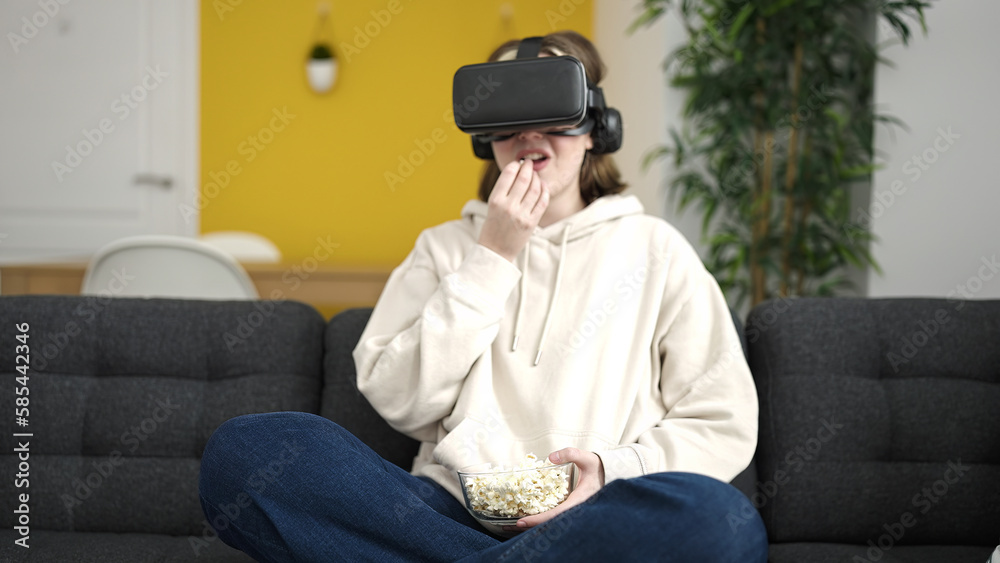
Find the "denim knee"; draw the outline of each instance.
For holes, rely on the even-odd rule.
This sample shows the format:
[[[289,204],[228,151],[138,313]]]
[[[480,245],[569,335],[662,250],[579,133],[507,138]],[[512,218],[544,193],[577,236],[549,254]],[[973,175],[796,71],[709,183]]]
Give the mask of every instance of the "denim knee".
[[[286,428],[307,428],[326,420],[310,413],[294,412],[278,412],[241,415],[225,421],[212,435],[208,441],[202,456],[199,489],[202,497],[210,501],[212,496],[219,495],[231,496],[235,489],[240,489],[253,474],[260,471],[262,454],[274,451],[283,442],[279,430]]]
[[[634,524],[650,526],[652,520],[676,524],[683,522],[697,531],[707,558],[713,549],[725,553],[743,553],[746,561],[765,561],[767,554],[767,535],[761,518],[747,497],[735,487],[713,478],[698,474],[674,472],[666,472],[610,482],[606,487],[612,490],[618,489],[626,498],[641,498],[645,500],[643,513],[646,522]]]

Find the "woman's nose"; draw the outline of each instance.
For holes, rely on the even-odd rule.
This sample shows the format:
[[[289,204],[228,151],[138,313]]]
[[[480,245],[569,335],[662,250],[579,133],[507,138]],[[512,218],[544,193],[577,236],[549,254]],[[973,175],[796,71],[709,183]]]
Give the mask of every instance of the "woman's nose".
[[[523,139],[535,139],[543,137],[544,135],[543,133],[537,130],[525,130],[527,131],[522,131],[517,134],[518,138]]]

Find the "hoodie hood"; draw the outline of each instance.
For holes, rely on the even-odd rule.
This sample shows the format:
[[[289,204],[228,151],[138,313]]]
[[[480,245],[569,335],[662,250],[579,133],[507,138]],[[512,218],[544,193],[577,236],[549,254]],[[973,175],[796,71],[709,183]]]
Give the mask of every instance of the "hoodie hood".
[[[605,223],[625,216],[644,213],[643,207],[636,196],[609,195],[599,198],[580,211],[545,227],[537,227],[522,252],[522,258],[519,302],[511,346],[511,353],[517,349],[527,298],[527,291],[530,269],[531,239],[541,238],[559,246],[560,252],[553,293],[546,314],[542,331],[537,344],[533,365],[538,365],[542,354],[561,286],[563,268],[566,258],[566,243],[571,240],[581,239],[595,232]],[[462,208],[462,218],[472,220],[475,231],[479,232],[486,217],[488,209],[487,203],[477,200],[471,200]]]

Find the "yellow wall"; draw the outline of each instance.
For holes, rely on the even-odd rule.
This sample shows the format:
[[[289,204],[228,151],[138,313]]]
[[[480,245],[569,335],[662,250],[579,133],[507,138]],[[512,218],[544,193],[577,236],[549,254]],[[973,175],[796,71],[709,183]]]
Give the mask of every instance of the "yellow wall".
[[[591,38],[593,9],[590,0],[392,0],[335,0],[323,34],[334,45],[341,63],[336,88],[324,95],[312,94],[305,81],[304,60],[314,40],[318,21],[316,1],[289,0],[262,2],[227,0],[202,0],[201,139],[201,231],[244,230],[257,231],[274,241],[292,264],[314,254],[320,238],[339,245],[327,264],[394,266],[406,256],[421,229],[458,217],[463,202],[474,198],[481,164],[473,157],[467,136],[445,117],[450,105],[452,74],[462,64],[482,62],[497,45],[509,38],[544,34],[556,29],[575,29]],[[418,149],[416,138],[435,148],[404,182],[390,189],[384,173],[399,173],[399,159]],[[285,109],[287,124],[274,117]],[[258,135],[259,151],[247,139]],[[358,49],[346,53],[348,43]],[[374,36],[362,37],[367,28]]]

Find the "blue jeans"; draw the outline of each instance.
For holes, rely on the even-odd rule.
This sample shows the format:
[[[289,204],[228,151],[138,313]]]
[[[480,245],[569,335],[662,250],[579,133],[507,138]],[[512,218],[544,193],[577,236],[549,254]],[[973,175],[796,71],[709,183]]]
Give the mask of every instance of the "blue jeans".
[[[406,561],[423,562],[550,561],[765,562],[767,557],[767,539],[763,524],[747,498],[731,486],[705,476],[685,473],[661,473],[611,482],[588,501],[507,541],[489,534],[466,512],[463,504],[430,479],[414,476],[385,460],[339,425],[322,417],[306,413],[286,412],[240,416],[224,423],[211,438],[203,455],[200,482],[201,507],[222,541],[266,562],[305,561]]]

